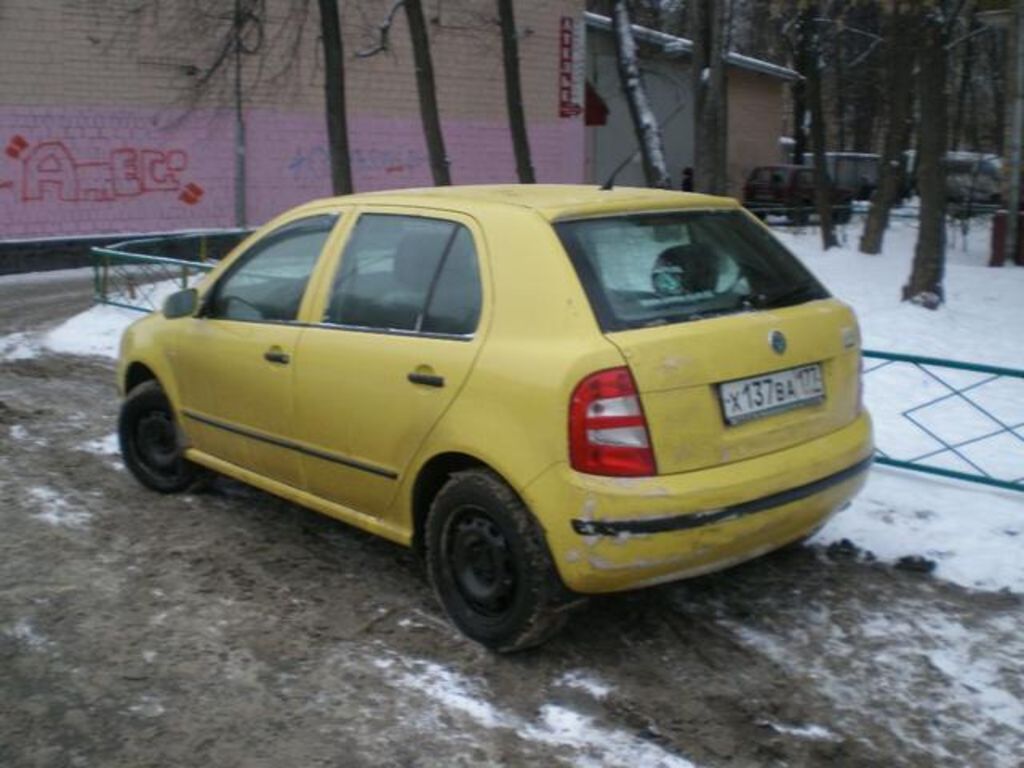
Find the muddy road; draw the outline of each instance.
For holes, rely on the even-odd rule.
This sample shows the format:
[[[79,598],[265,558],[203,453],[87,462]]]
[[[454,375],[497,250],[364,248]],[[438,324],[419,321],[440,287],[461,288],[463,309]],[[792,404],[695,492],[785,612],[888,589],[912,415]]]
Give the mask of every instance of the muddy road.
[[[969,592],[919,573],[881,566],[858,550],[804,546],[716,575],[638,593],[594,600],[574,616],[567,631],[545,647],[512,657],[495,656],[464,640],[447,625],[411,552],[224,479],[202,494],[164,498],[143,489],[125,472],[112,448],[117,399],[110,360],[44,354],[0,363],[0,766],[297,766],[581,765],[586,766],[1017,766],[1024,754],[1024,606],[1016,594]],[[0,335],[39,331],[89,305],[90,284],[80,279],[0,283]]]

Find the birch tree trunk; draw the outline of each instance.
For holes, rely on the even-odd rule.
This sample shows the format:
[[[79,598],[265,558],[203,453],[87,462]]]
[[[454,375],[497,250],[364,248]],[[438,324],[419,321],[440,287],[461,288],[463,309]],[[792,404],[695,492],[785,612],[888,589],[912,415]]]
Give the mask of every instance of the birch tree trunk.
[[[626,0],[615,0],[612,9],[613,28],[616,47],[619,76],[637,136],[642,158],[646,182],[650,187],[670,188],[671,182],[665,159],[662,137],[658,121],[651,108],[639,69],[636,43],[632,31],[630,11]]]
[[[727,194],[727,146],[728,138],[727,89],[728,85],[725,62],[726,3],[716,0],[689,0],[689,27],[693,40],[691,75],[691,89],[694,96],[693,123],[694,151],[694,191],[720,195]]]
[[[521,183],[535,183],[535,177],[532,162],[522,96],[517,32],[514,15],[513,0],[497,0],[499,23],[501,31],[506,98],[510,130],[515,157],[518,177]]]
[[[917,49],[915,31],[920,18],[909,9],[897,4],[890,17],[887,26],[885,93],[886,124],[883,151],[880,165],[879,182],[872,199],[860,244],[860,252],[867,254],[877,254],[881,252],[891,210],[900,197],[906,175],[904,157],[909,146],[913,126],[914,70]]]
[[[428,35],[421,0],[403,0],[412,45],[421,117],[433,179],[436,186],[446,186],[451,184],[449,161],[446,151],[439,114],[436,89]]]
[[[937,309],[944,299],[946,176],[943,160],[947,144],[947,99],[946,94],[947,62],[945,20],[934,10],[926,13],[919,47],[919,65],[917,82],[921,119],[918,131],[917,182],[920,195],[919,233],[910,277],[902,292],[902,298],[932,309]]]
[[[344,56],[337,0],[319,0],[321,27],[321,39],[324,53],[325,75],[325,105],[329,154],[333,195],[349,194],[353,191],[348,138],[345,87]]]

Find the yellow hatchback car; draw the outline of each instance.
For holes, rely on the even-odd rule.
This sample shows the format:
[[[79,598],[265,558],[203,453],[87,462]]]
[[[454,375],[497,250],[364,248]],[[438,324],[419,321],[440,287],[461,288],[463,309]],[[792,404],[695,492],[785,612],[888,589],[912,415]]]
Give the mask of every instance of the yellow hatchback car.
[[[855,318],[766,229],[732,200],[664,191],[540,185],[458,187],[362,194],[309,203],[272,220],[235,249],[197,288],[171,295],[162,311],[135,323],[123,337],[118,375],[123,400],[119,429],[125,463],[143,484],[162,493],[187,490],[211,469],[423,552],[435,592],[455,625],[472,639],[503,652],[534,645],[552,635],[580,595],[624,590],[723,569],[808,536],[861,488],[872,456],[872,430],[861,400],[859,332]]]

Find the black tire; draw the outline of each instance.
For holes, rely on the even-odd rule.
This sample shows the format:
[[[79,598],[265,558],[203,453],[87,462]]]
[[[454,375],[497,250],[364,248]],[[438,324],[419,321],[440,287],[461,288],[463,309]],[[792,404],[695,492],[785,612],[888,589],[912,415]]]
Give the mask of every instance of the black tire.
[[[494,474],[486,470],[471,470],[454,474],[436,496],[429,511],[426,534],[426,561],[431,584],[453,624],[468,637],[497,652],[513,652],[541,644],[562,628],[571,596],[559,579],[540,528],[516,493]]]
[[[184,459],[172,406],[157,381],[148,381],[132,390],[122,404],[119,419],[118,430],[121,452],[125,464],[138,481],[150,489],[163,493],[175,493],[197,488],[209,475],[209,471]]]

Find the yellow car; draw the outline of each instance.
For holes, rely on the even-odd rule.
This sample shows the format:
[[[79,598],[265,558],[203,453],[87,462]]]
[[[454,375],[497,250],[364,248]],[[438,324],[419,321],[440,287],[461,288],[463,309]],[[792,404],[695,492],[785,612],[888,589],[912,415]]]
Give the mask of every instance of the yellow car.
[[[125,463],[143,484],[162,493],[187,490],[211,469],[423,552],[435,591],[452,621],[466,636],[503,652],[537,644],[554,633],[580,595],[624,590],[722,569],[808,536],[861,488],[872,456],[871,424],[861,399],[859,330],[851,309],[833,298],[763,226],[729,199],[642,189],[510,185],[393,191],[328,199],[301,206],[268,223],[226,257],[198,288],[171,295],[162,310],[134,324],[123,337],[118,375],[123,401],[119,429]]]

